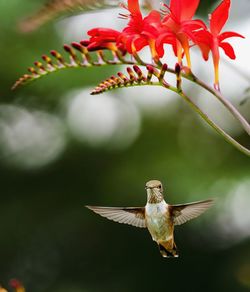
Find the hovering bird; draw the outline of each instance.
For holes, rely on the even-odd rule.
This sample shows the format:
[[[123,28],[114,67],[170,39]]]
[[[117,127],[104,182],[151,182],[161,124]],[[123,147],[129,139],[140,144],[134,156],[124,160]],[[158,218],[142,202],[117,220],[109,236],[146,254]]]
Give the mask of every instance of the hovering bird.
[[[174,225],[180,225],[192,219],[197,217],[207,210],[213,203],[212,199],[185,204],[175,205],[167,204],[163,196],[163,190],[162,183],[157,180],[151,180],[146,183],[147,199],[146,207],[111,207],[85,206],[89,209],[100,215],[116,222],[127,224],[142,228],[147,228],[152,237],[153,240],[158,244],[161,255],[166,258],[173,257],[178,257],[178,253],[174,238]]]

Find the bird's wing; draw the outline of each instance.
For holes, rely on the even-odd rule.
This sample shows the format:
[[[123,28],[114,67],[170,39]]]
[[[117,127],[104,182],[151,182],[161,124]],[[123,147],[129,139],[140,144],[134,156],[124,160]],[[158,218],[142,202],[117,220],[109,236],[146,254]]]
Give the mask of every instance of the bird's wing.
[[[174,225],[180,225],[188,221],[197,217],[207,210],[207,209],[213,205],[214,201],[215,200],[210,199],[208,200],[200,201],[187,204],[175,205],[171,205],[171,210],[173,215]]]
[[[109,207],[89,206],[85,206],[89,209],[100,215],[116,222],[132,225],[136,227],[144,228],[146,227],[145,220],[145,208],[143,207]]]

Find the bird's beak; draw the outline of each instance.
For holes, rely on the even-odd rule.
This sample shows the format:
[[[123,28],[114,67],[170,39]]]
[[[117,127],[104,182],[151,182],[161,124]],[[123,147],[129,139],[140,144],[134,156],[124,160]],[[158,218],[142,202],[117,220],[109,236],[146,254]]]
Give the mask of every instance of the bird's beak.
[[[154,195],[154,188],[148,187],[146,187],[147,194],[148,198],[149,198]]]

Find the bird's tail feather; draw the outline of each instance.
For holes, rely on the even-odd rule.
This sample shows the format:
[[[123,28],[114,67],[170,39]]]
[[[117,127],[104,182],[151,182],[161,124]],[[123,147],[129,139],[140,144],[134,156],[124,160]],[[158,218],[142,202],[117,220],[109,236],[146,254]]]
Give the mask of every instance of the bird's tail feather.
[[[159,249],[162,256],[166,258],[171,258],[180,256],[178,254],[178,253],[176,245],[174,242],[160,242],[162,243],[158,243]]]

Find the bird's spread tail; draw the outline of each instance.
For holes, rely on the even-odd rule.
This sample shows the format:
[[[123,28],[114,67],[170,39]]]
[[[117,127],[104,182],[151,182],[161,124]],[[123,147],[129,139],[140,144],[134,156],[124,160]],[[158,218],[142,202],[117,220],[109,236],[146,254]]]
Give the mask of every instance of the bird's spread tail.
[[[159,243],[158,244],[161,255],[165,258],[175,258],[179,256],[178,253],[176,245],[173,241],[168,241]]]

